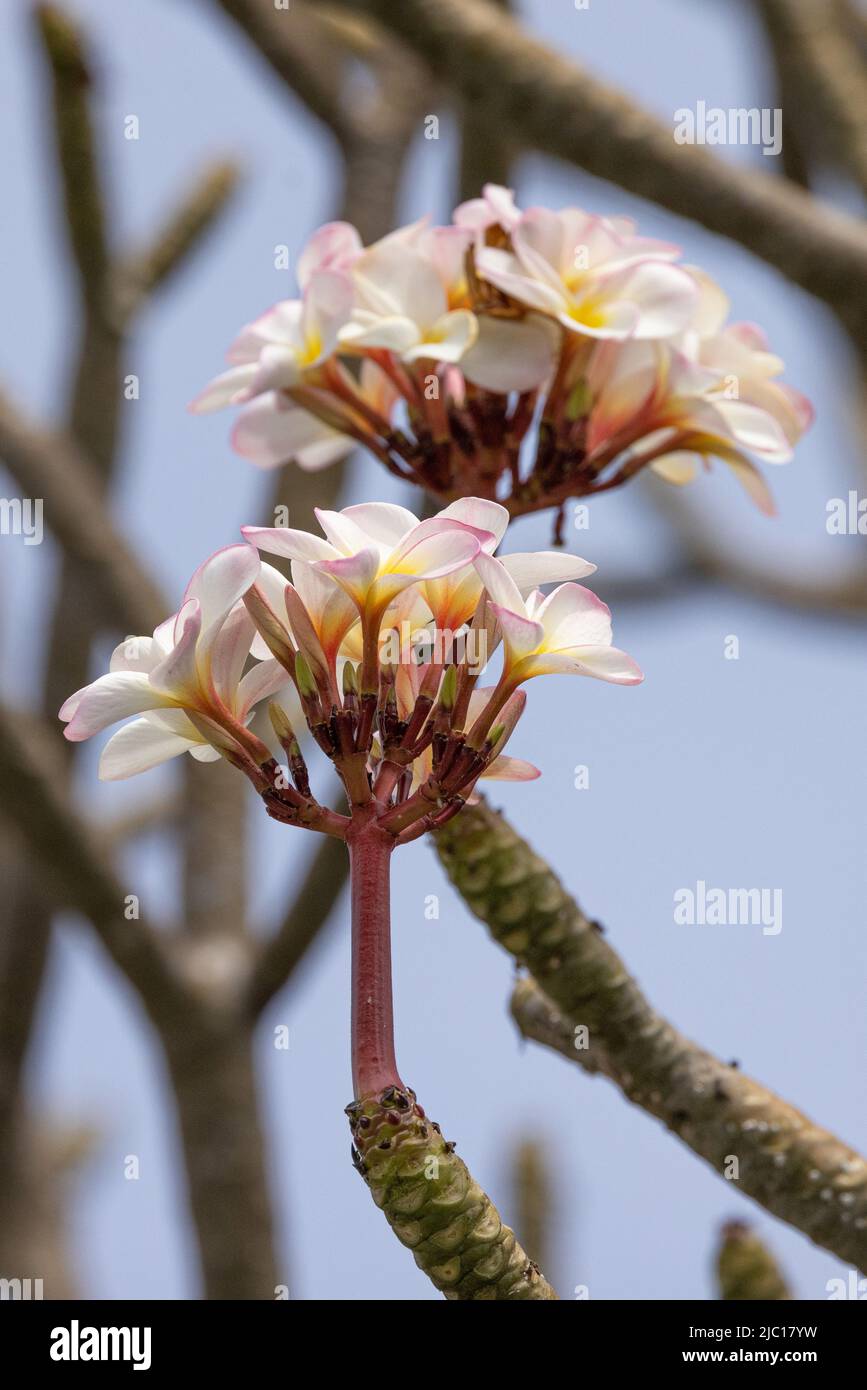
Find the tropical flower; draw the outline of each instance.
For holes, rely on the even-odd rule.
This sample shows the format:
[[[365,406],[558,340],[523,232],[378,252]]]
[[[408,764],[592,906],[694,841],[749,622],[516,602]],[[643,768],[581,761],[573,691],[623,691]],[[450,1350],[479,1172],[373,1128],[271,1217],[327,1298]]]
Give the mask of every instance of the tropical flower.
[[[773,505],[755,461],[784,462],[812,418],[808,401],[778,379],[783,368],[754,325],[727,324],[728,299],[706,272],[676,263],[678,247],[639,235],[630,218],[606,218],[577,208],[520,210],[510,189],[486,184],[482,197],[459,205],[450,226],[430,226],[425,218],[397,229],[367,248],[349,223],[329,223],[314,234],[298,258],[299,300],[282,302],[244,330],[229,353],[232,365],[196,399],[193,410],[243,405],[232,439],[237,451],[264,468],[292,459],[305,469],[323,468],[361,443],[394,472],[446,501],[472,493],[505,503],[512,517],[551,506],[561,512],[570,497],[589,496],[621,485],[646,465],[670,482],[690,481],[711,456],[724,458],[765,512]]]
[[[69,697],[59,714],[66,723],[65,736],[72,742],[84,740],[128,716],[139,716],[109,739],[100,759],[100,776],[105,780],[121,779],[155,766],[185,751],[204,761],[222,756],[254,763],[269,752],[247,727],[257,702],[269,698],[287,684],[287,672],[273,659],[256,663],[244,673],[256,628],[240,600],[259,575],[260,560],[254,548],[243,543],[220,550],[195,571],[178,613],[159,626],[151,637],[128,637],[113,651],[109,672]]]
[[[554,317],[564,328],[593,338],[657,338],[681,331],[689,321],[697,298],[696,285],[687,271],[671,264],[678,250],[664,243],[637,237],[623,225],[574,208],[555,213],[541,207],[526,211],[510,229],[511,250],[487,246],[478,249],[476,260],[479,274],[520,303]]]

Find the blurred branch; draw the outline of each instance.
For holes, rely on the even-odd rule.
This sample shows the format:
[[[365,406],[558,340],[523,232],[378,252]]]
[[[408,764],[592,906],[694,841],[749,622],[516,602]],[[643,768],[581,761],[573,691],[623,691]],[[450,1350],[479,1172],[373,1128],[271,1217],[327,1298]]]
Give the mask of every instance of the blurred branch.
[[[849,573],[838,579],[830,579],[791,564],[785,569],[756,564],[733,554],[712,523],[707,521],[693,501],[685,493],[651,478],[645,495],[673,527],[683,562],[685,576],[718,582],[763,601],[846,618],[863,618],[867,611],[867,565],[854,565]]]
[[[281,926],[265,944],[253,971],[248,990],[247,1007],[252,1016],[258,1015],[289,979],[340,898],[347,880],[348,856],[344,842],[330,836],[323,836],[308,857],[305,871]]]
[[[551,1179],[544,1147],[534,1138],[528,1137],[521,1140],[516,1146],[513,1159],[513,1179],[515,1195],[516,1226],[531,1259],[544,1270],[550,1268],[550,1237],[552,1226],[552,1202]]]
[[[297,95],[312,113],[342,142],[347,138],[350,118],[341,101],[339,83],[334,81],[334,58],[331,34],[325,22],[309,7],[297,1],[281,11],[268,0],[218,0],[219,5],[247,36],[276,73]]]
[[[502,120],[483,103],[464,100],[460,115],[460,155],[458,185],[458,201],[462,202],[479,196],[484,184],[490,182],[509,187],[511,167],[516,154],[514,136]],[[514,10],[513,0],[488,0],[505,14],[512,14]]]
[[[27,737],[27,722],[8,710],[0,708],[0,787],[4,803],[15,805],[16,825],[40,867],[40,876],[63,906],[72,908],[87,916],[113,961],[137,989],[153,1018],[163,1023],[172,1010],[175,1017],[186,1014],[190,1004],[169,961],[164,935],[150,928],[144,918],[130,919],[125,916],[128,895],[91,830],[76,816],[67,793],[56,775],[56,762]]]
[[[525,144],[568,161],[741,244],[783,272],[792,281],[827,303],[863,342],[867,337],[867,234],[861,224],[780,179],[728,165],[700,145],[676,145],[671,128],[536,39],[498,9],[479,0],[375,0],[343,0],[347,9],[379,20],[410,45],[423,60],[466,101],[481,104],[512,129]]]
[[[522,1033],[555,1049],[587,1070],[607,1075],[631,1101],[659,1119],[720,1174],[736,1175],[740,1190],[841,1258],[867,1269],[867,1161],[756,1082],[691,1042],[654,1010],[616,952],[604,941],[600,925],[588,919],[548,866],[497,812],[483,804],[467,808],[435,837],[441,861],[471,910],[487,924],[493,935],[535,977],[517,983],[511,1009]]]
[[[130,634],[148,634],[170,611],[153,581],[111,523],[98,486],[96,469],[69,437],[49,434],[30,422],[0,392],[0,453],[27,498],[44,501],[47,525],[69,556],[73,558],[87,577],[90,602],[98,608],[112,625],[123,627]]]
[[[787,102],[794,107],[791,116],[808,113],[809,130],[818,139],[824,153],[851,175],[863,192],[867,192],[867,67],[846,33],[834,0],[756,0],[781,72]]]
[[[89,91],[92,80],[89,61],[77,27],[65,13],[51,4],[36,7],[35,16],[52,76],[55,137],[64,204],[65,225],[84,300],[99,303],[105,290],[110,254],[106,230],[103,193],[97,167],[89,102]]]
[[[727,1301],[786,1301],[792,1299],[792,1294],[776,1261],[763,1243],[746,1224],[739,1221],[730,1221],[723,1226],[716,1261],[716,1270],[720,1299]]]
[[[145,247],[120,259],[113,269],[114,294],[121,322],[127,322],[151,295],[162,288],[200,246],[227,206],[238,185],[239,171],[235,165],[227,161],[217,161],[202,172],[190,191],[172,212],[163,226]]]

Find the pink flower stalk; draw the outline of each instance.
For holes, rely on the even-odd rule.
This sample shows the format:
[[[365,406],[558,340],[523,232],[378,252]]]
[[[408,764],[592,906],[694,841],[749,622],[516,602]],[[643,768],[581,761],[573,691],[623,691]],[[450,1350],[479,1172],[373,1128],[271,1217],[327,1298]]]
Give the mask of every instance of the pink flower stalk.
[[[265,468],[293,459],[306,470],[325,467],[361,442],[398,476],[414,480],[445,502],[471,493],[503,501],[512,517],[619,486],[646,466],[672,484],[690,481],[716,457],[726,462],[764,512],[772,511],[771,497],[754,461],[785,462],[813,416],[807,400],[777,380],[783,368],[753,325],[727,324],[728,300],[705,272],[678,263],[678,247],[638,235],[630,219],[595,216],[579,209],[517,208],[512,191],[489,184],[481,196],[456,208],[451,226],[434,227],[422,219],[365,248],[354,227],[331,223],[314,234],[298,260],[300,299],[281,302],[242,332],[229,352],[231,366],[192,403],[197,411],[242,404],[233,439],[238,452]]]
[[[540,776],[537,768],[505,751],[525,706],[524,681],[554,671],[632,685],[643,679],[633,660],[612,646],[610,613],[596,596],[574,581],[594,571],[588,561],[558,551],[495,556],[506,530],[508,511],[494,500],[474,497],[455,502],[425,522],[393,504],[364,504],[317,514],[325,536],[287,528],[243,527],[247,543],[220,550],[195,572],[178,613],[148,638],[129,638],[114,652],[110,671],[68,699],[60,712],[69,739],[85,739],[129,715],[137,716],[112,737],[101,756],[101,777],[129,777],[186,750],[198,758],[225,758],[246,773],[274,819],[336,836],[348,842],[352,879],[352,1057],[356,1097],[403,1088],[394,1057],[388,884],[391,852],[451,820],[472,797],[482,776],[522,781]],[[339,772],[346,793],[347,814],[330,811],[315,799],[297,730],[301,724]],[[483,688],[478,682],[501,644],[503,657],[499,678]],[[290,578],[260,560],[257,548],[291,561]],[[254,728],[259,704],[267,699],[270,730]],[[557,583],[546,597],[539,585]]]

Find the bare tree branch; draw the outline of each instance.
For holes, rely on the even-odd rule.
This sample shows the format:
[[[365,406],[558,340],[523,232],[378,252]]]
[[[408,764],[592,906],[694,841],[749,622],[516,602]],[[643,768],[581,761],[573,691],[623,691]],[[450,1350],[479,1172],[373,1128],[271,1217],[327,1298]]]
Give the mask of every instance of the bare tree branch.
[[[371,0],[343,0],[348,10],[375,18],[408,43],[439,77],[469,102],[482,104],[512,129],[525,144],[564,159],[741,244],[832,307],[861,342],[867,337],[867,235],[860,224],[781,179],[728,165],[698,145],[676,145],[672,129],[575,64],[554,52],[483,0]]]
[[[842,1258],[867,1269],[867,1163],[860,1155],[755,1081],[688,1040],[654,1010],[616,952],[605,942],[599,924],[588,919],[548,866],[497,812],[483,804],[467,808],[436,836],[441,861],[472,911],[490,927],[493,937],[534,975],[516,985],[511,1009],[524,1035],[547,1044],[589,1071],[608,1075],[630,1101],[661,1120],[690,1148],[723,1175],[736,1159],[738,1189]]]

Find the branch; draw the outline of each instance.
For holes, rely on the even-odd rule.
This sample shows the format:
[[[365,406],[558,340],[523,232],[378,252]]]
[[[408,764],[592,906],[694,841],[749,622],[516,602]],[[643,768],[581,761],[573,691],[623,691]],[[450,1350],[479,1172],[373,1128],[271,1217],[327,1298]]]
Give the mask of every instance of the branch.
[[[87,575],[91,600],[111,621],[131,634],[148,634],[171,612],[151,578],[113,526],[103,501],[96,469],[67,436],[45,433],[24,417],[0,393],[0,454],[28,499],[44,501],[47,524],[61,545]]]
[[[378,1098],[366,1098],[348,1105],[356,1165],[398,1239],[411,1250],[417,1264],[449,1301],[554,1301],[558,1296],[517,1241],[513,1231],[502,1223],[499,1213],[454,1151],[455,1144],[444,1140],[439,1126],[428,1119],[413,1094],[393,1087]]]
[[[163,226],[146,247],[121,259],[113,269],[114,291],[121,321],[126,323],[151,295],[162,288],[200,245],[228,205],[237,187],[239,176],[238,167],[227,161],[219,161],[204,170],[186,196],[173,211]]]
[[[253,971],[247,995],[247,1009],[252,1016],[257,1016],[283,987],[296,968],[343,893],[348,873],[348,857],[344,843],[335,837],[323,835],[309,858],[305,872],[282,924],[272,938],[268,940]]]
[[[728,165],[698,145],[676,145],[671,128],[537,40],[499,10],[478,0],[367,0],[343,0],[348,9],[375,17],[412,46],[433,70],[467,101],[481,104],[517,134],[525,144],[565,160],[736,241],[782,271],[791,280],[827,303],[862,341],[867,337],[867,237],[861,224],[777,178]]]
[[[127,894],[90,829],[77,817],[61,780],[56,775],[56,760],[46,756],[26,734],[27,724],[8,710],[0,709],[0,788],[5,805],[15,807],[15,822],[40,868],[41,878],[63,906],[72,908],[89,918],[108,954],[137,989],[153,1019],[163,1024],[168,1016],[189,1017],[191,1000],[177,979],[164,944],[165,935],[150,928],[143,918],[132,922],[124,917]]]
[[[663,1121],[683,1142],[721,1174],[736,1167],[740,1190],[844,1260],[867,1269],[867,1165],[861,1156],[759,1084],[689,1041],[654,1010],[616,952],[604,940],[599,925],[589,920],[552,871],[499,814],[482,804],[468,808],[435,838],[442,863],[472,911],[488,925],[495,939],[535,976],[516,985],[512,1009],[522,1033],[554,1048],[592,1072],[600,1072],[616,1083],[629,1100]],[[588,1029],[588,1048],[580,1047],[576,1028]]]
[[[789,1301],[793,1296],[776,1261],[760,1239],[741,1221],[732,1221],[724,1224],[716,1260],[716,1269],[720,1300],[727,1301]]]
[[[833,161],[846,170],[862,190],[867,192],[867,69],[846,33],[835,3],[819,3],[815,0],[756,0],[784,79],[784,89],[801,114],[809,113],[809,126]]]
[[[98,303],[104,291],[110,255],[107,238],[103,195],[97,165],[89,105],[90,71],[86,51],[77,27],[63,12],[51,5],[40,5],[34,13],[52,76],[54,107],[54,129],[64,202],[66,228],[84,299]]]
[[[314,115],[342,142],[348,134],[349,118],[340,99],[339,84],[333,80],[334,52],[329,30],[317,14],[303,4],[295,3],[285,10],[277,10],[269,0],[218,0],[219,5],[243,31],[276,73],[297,95]]]

